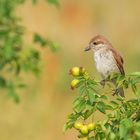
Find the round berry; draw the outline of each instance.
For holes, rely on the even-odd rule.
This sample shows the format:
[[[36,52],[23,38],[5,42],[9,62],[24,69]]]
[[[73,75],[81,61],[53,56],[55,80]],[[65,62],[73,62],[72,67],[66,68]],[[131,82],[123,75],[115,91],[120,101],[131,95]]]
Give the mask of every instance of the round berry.
[[[72,80],[71,85],[72,90],[73,89],[77,86],[80,81],[77,79],[73,79],[75,80]]]
[[[83,124],[79,122],[77,122],[74,124],[74,128],[79,129],[77,130],[81,130],[81,129],[83,126]]]
[[[81,133],[84,134],[88,134],[88,129],[87,125],[83,125],[81,128]]]
[[[74,67],[70,70],[70,74],[73,76],[79,76],[80,74],[80,68],[78,67]]]
[[[91,131],[95,129],[95,124],[93,123],[89,123],[87,126],[89,131]]]

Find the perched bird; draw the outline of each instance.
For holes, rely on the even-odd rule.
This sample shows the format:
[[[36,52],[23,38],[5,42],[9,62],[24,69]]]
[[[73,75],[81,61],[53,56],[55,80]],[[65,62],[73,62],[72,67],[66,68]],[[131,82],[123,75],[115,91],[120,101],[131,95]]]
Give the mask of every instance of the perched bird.
[[[94,58],[97,70],[101,75],[103,79],[102,81],[105,81],[106,78],[113,73],[119,73],[123,75],[125,75],[124,69],[123,66],[123,59],[119,53],[113,48],[111,44],[105,37],[101,35],[98,35],[91,39],[92,40],[88,43],[90,44],[85,48],[85,51],[93,50],[94,54]],[[119,94],[120,96],[124,97],[124,92],[122,87],[116,89],[115,94]],[[115,84],[115,81],[112,82]]]

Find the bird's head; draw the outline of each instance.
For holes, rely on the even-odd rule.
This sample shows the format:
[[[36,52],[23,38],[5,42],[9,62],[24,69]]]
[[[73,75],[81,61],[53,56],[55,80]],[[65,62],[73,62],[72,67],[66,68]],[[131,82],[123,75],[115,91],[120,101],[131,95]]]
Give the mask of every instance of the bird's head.
[[[93,50],[96,51],[100,49],[101,49],[111,46],[111,45],[107,39],[103,36],[102,35],[98,35],[96,36],[90,40],[89,44],[85,49],[85,51]]]

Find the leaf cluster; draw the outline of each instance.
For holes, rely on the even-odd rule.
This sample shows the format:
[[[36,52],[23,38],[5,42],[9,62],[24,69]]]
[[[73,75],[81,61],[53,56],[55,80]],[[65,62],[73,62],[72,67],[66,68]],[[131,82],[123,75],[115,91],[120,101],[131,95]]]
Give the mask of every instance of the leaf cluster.
[[[25,0],[0,0],[0,73],[0,87],[1,89],[5,89],[7,93],[14,101],[19,102],[19,97],[17,93],[17,89],[22,87],[24,86],[17,86],[20,85],[24,85],[23,81],[24,80],[20,78],[21,73],[26,72],[30,72],[36,75],[40,74],[41,66],[41,61],[40,52],[35,48],[33,46],[29,48],[30,45],[25,42],[24,43],[23,37],[26,31],[25,27],[21,25],[21,19],[17,16],[15,11],[16,11],[17,6],[27,1]],[[39,43],[40,46],[49,46],[54,52],[58,47],[58,45],[52,41],[51,40],[47,40],[42,37],[38,34],[37,33],[33,35],[33,42],[35,43]],[[51,0],[47,1],[50,3],[57,3],[57,1]]]
[[[92,139],[99,140],[136,140],[140,139],[140,92],[139,88],[140,80],[140,72],[135,72],[125,76],[118,74],[113,74],[106,79],[106,83],[110,82],[115,80],[116,84],[116,86],[114,90],[118,88],[122,87],[125,89],[131,89],[131,90],[133,94],[134,98],[129,99],[129,100],[120,96],[115,95],[115,97],[111,98],[106,94],[106,91],[104,91],[99,82],[94,79],[90,78],[90,76],[87,76],[88,74],[81,76],[77,77],[80,81],[77,87],[78,93],[77,97],[73,103],[73,112],[69,115],[66,123],[64,127],[66,129],[65,130],[73,128],[74,124],[78,121],[83,121],[81,122],[85,123],[91,119],[96,125],[96,127],[93,133],[88,133],[87,135],[79,134],[78,135],[79,138],[84,137],[88,140]],[[97,113],[102,114],[104,119],[102,120],[98,119],[97,117]],[[124,95],[128,96],[127,93]],[[113,94],[113,90],[112,93],[108,93]]]

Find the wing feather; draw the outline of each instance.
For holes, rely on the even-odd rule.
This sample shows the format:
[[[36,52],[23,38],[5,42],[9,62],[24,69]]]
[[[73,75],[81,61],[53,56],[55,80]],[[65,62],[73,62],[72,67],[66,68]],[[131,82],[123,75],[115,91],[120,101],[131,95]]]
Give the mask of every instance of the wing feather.
[[[121,74],[125,75],[124,68],[123,69],[123,64],[124,62],[122,57],[118,52],[113,49],[111,49],[113,55],[119,69]]]

